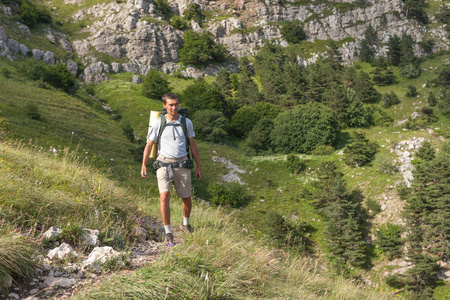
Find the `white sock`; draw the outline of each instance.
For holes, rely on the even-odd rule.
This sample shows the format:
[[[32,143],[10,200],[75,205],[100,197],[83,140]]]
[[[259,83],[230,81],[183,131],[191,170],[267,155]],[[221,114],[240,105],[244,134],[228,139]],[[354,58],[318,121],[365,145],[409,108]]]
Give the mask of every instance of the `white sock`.
[[[168,234],[166,233],[171,233],[171,229],[170,224],[168,225],[164,225],[165,233]]]
[[[183,225],[186,226],[189,224],[189,216],[188,218],[184,217],[183,218]]]

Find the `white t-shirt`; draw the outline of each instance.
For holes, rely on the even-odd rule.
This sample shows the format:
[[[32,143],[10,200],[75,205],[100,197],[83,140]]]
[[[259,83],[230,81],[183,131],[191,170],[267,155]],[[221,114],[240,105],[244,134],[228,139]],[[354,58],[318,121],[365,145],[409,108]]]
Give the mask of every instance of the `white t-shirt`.
[[[160,154],[168,158],[180,158],[185,156],[188,154],[186,148],[186,138],[181,124],[181,120],[182,116],[180,114],[177,121],[169,121],[166,117],[166,126],[161,135],[159,153]],[[157,142],[157,140],[161,124],[161,118],[158,118],[155,122],[151,128],[150,132],[147,137],[147,140],[152,140],[153,142]],[[193,124],[190,119],[186,118],[186,126],[188,138],[195,137],[195,133],[193,129]],[[179,126],[168,126],[168,124],[179,124]]]

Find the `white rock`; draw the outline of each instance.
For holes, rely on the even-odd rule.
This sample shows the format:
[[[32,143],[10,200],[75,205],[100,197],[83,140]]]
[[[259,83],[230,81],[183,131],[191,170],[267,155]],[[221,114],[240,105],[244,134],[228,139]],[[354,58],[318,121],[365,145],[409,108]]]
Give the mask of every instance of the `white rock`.
[[[99,263],[103,263],[112,258],[117,258],[120,254],[119,252],[115,251],[112,247],[106,246],[104,247],[95,247],[93,251],[90,254],[88,258],[82,262],[83,267],[87,267],[95,264],[99,262]]]
[[[58,278],[51,276],[50,276],[46,278],[42,285],[44,288],[47,287],[54,287],[69,288],[73,286],[76,282],[76,279],[70,278],[63,278],[65,277]]]
[[[62,243],[60,246],[52,250],[50,250],[47,256],[48,257],[51,259],[52,259],[55,257],[59,259],[61,259],[70,254],[74,256],[78,257],[78,254],[73,250],[71,246],[66,243]]]
[[[14,293],[10,293],[9,295],[8,293],[8,298],[19,299],[20,299],[20,296],[19,295]]]
[[[99,235],[99,231],[97,230],[87,229],[83,229],[83,239],[84,243],[88,245],[95,246],[99,244],[98,235]]]
[[[61,228],[58,226],[53,226],[49,228],[43,235],[44,238],[51,239],[51,238],[59,236],[59,235],[61,232]],[[34,48],[33,51],[35,50]]]

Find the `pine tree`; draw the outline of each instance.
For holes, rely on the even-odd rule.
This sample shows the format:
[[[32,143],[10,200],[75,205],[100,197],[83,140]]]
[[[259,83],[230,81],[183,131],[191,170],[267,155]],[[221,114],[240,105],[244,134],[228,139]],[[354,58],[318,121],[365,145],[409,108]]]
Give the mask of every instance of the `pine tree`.
[[[298,64],[296,56],[291,57],[287,58],[284,64],[284,83],[286,91],[286,96],[288,103],[288,105],[293,104],[303,104],[307,101],[304,95],[305,85],[305,80],[303,70]]]
[[[342,173],[337,170],[337,165],[333,162],[323,162],[317,170],[319,181],[314,184],[315,190],[315,206],[319,208],[326,218],[326,234],[327,246],[331,253],[336,265],[340,267],[345,266],[346,263],[356,266],[361,266],[365,263],[366,257],[365,251],[366,247],[363,217],[364,213],[361,205],[363,198],[361,193],[357,191],[348,192]]]
[[[216,81],[220,89],[221,93],[227,97],[231,97],[232,84],[231,83],[230,74],[225,68],[221,68],[221,69],[218,73],[217,78],[216,76]]]
[[[346,103],[349,103],[346,111],[346,115],[345,122],[348,127],[363,127],[368,126],[370,117],[368,112],[353,89],[348,88],[345,96],[346,98]]]
[[[241,105],[250,103],[254,105],[261,99],[260,93],[257,85],[253,79],[254,71],[247,57],[243,57],[240,61],[240,76],[237,90],[236,95],[237,100]]]
[[[439,153],[434,159],[426,161],[416,166],[416,168],[413,172],[414,178],[412,189],[406,200],[404,212],[408,227],[410,230],[408,237],[410,248],[408,255],[415,266],[409,272],[410,277],[408,282],[407,287],[426,296],[430,296],[431,288],[435,286],[437,265],[435,261],[440,260],[447,261],[450,257],[450,248],[448,247],[450,239],[450,146],[448,143],[443,144]]]
[[[378,145],[374,142],[369,141],[365,136],[365,134],[357,131],[353,135],[349,143],[346,147],[344,151],[344,158],[346,163],[350,165],[362,166],[372,161],[374,158],[377,151]]]
[[[429,141],[425,141],[422,146],[418,150],[415,154],[416,157],[422,160],[426,161],[430,161],[434,159],[435,157],[435,151],[430,142]]]
[[[413,18],[423,24],[427,24],[429,20],[425,10],[429,5],[427,1],[423,0],[403,0],[404,4],[403,9],[403,11],[409,19]]]
[[[329,45],[327,47],[326,56],[326,60],[331,63],[330,64],[332,68],[336,71],[342,69],[342,55],[337,44],[334,40],[331,39],[327,41],[329,41]]]
[[[437,102],[436,98],[433,92],[431,91],[429,91],[429,95],[427,101],[428,99],[428,105],[432,107],[435,106],[436,106]]]
[[[372,82],[368,73],[361,71],[355,76],[353,81],[351,87],[356,93],[359,99],[364,103],[375,103],[379,101],[380,95],[375,88]]]
[[[392,36],[390,36],[388,42],[388,51],[387,55],[388,59],[391,64],[391,65],[398,66],[401,60],[401,52],[402,50],[400,45],[401,39],[396,35]]]
[[[365,62],[369,62],[373,61],[374,57],[375,57],[375,53],[371,46],[370,45],[367,39],[363,38],[361,41],[359,56],[360,60]]]

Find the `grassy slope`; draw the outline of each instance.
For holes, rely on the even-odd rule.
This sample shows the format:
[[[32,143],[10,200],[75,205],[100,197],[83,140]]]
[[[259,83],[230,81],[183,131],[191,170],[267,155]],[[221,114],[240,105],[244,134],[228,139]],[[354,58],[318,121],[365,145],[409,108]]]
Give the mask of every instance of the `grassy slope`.
[[[67,222],[94,228],[121,230],[116,226],[120,215],[125,228],[133,227],[132,214],[140,209],[152,215],[159,214],[154,180],[144,181],[138,180],[137,163],[130,160],[127,150],[129,144],[123,136],[119,125],[107,115],[82,101],[56,90],[39,88],[34,82],[29,82],[16,73],[14,65],[7,61],[1,61],[1,68],[7,68],[12,72],[8,79],[1,75],[1,111],[10,121],[13,137],[1,143],[1,212],[8,225],[2,227],[1,236],[9,241],[12,237],[5,233],[17,226],[24,231],[34,227],[31,239],[36,241],[41,226],[63,225]],[[307,259],[291,257],[286,253],[270,249],[241,231],[234,221],[217,210],[197,205],[194,212],[196,217],[193,221],[197,232],[176,248],[176,252],[168,252],[157,265],[147,268],[132,276],[115,278],[112,283],[90,291],[79,297],[111,297],[112,291],[116,297],[148,294],[155,291],[156,297],[164,299],[166,285],[170,285],[174,293],[190,298],[210,294],[220,296],[227,293],[235,298],[289,298],[301,296],[328,299],[338,299],[349,293],[356,298],[374,299],[386,297],[375,290],[371,291],[339,277],[331,281],[324,275],[319,275],[319,269]],[[208,156],[214,154],[231,158],[238,157],[237,163],[244,163],[245,159],[228,147],[199,143],[204,163],[205,172],[210,176],[209,181],[216,180],[227,171],[222,166],[215,166]],[[31,120],[24,111],[24,105],[29,102],[36,103],[43,120]],[[181,216],[180,206],[173,200],[172,205],[173,214]],[[107,180],[108,176],[121,179],[120,185],[129,185],[126,189],[119,187],[117,181]],[[118,172],[109,172],[104,169],[119,170],[131,176],[115,176]],[[207,281],[200,276],[202,271],[209,272],[211,280]],[[51,145],[58,150],[56,156],[48,150]],[[115,157],[113,166],[106,165],[110,157]],[[103,217],[97,218],[91,211],[98,211]],[[143,185],[129,184],[134,181],[142,181]],[[151,187],[142,192],[144,186]],[[166,278],[170,282],[160,282]],[[142,276],[148,279],[142,282]]]

